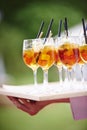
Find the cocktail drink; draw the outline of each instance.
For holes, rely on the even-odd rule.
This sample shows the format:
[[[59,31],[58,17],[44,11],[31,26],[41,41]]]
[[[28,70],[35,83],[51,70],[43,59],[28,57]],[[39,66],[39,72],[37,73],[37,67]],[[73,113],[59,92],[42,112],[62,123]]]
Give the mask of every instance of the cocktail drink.
[[[24,40],[23,43],[23,59],[25,64],[33,70],[34,74],[34,83],[37,84],[36,74],[37,72],[37,68],[39,67],[38,60],[40,54],[40,50],[43,46],[41,40],[42,39],[30,39],[28,40]]]
[[[27,49],[29,50],[25,50],[23,53],[23,57],[25,64],[29,67],[34,71],[38,68],[37,60],[39,53],[40,52],[34,52],[34,50],[32,49]]]
[[[81,57],[82,56],[79,56],[78,63],[80,65],[84,65],[84,63]],[[80,51],[80,46],[79,48],[79,53]]]
[[[63,79],[61,78],[63,78],[62,73],[62,63],[59,57],[59,43],[61,38],[60,37],[56,37],[58,38],[55,38],[55,48],[56,52],[55,57],[55,65],[56,65],[58,69],[59,79],[60,84],[62,84]]]
[[[61,47],[60,45],[59,52],[59,56],[61,61],[64,65],[68,67],[68,69],[72,69],[72,66],[78,61],[79,53],[79,48],[74,44],[68,43],[64,43]]]
[[[55,61],[55,57],[56,51],[55,52],[54,42],[53,38],[48,38],[46,41],[46,42],[43,47],[40,51],[39,57],[38,60],[38,64],[42,69],[44,72],[44,83],[47,83],[48,81],[48,69],[53,65]]]
[[[80,81],[84,81],[83,73],[82,69],[85,63],[87,63],[87,45],[85,44],[85,40],[83,36],[81,36],[80,39],[80,43],[79,48],[80,54],[79,61],[78,62],[81,70],[82,80]]]
[[[87,44],[83,44],[85,45],[80,46],[80,56],[83,62],[86,63],[87,63]]]
[[[86,33],[87,30],[84,18],[82,18],[83,32],[84,36],[81,37],[81,41],[80,52],[80,56],[84,63],[87,63],[87,33],[86,35],[87,31]]]
[[[43,46],[45,47],[41,50],[38,62],[39,66],[40,66],[44,69],[42,70],[47,70],[53,65],[54,61],[54,55],[55,51],[53,46]]]
[[[82,80],[84,83],[84,78],[82,68],[84,65],[85,64],[87,64],[87,44],[82,44],[79,49],[80,49],[80,57],[83,63],[79,66],[81,66]]]
[[[60,38],[55,38],[55,52],[56,50],[55,57],[55,65],[58,67],[62,65],[62,63],[59,57],[59,49],[60,43],[59,43],[61,38],[59,37]]]
[[[56,50],[55,57],[55,63],[57,67],[61,67],[62,65],[62,63],[59,57],[59,48],[54,49]]]
[[[70,81],[72,66],[73,67],[78,61],[79,57],[79,50],[78,43],[74,42],[78,40],[75,39],[78,37],[71,37],[69,38],[62,42],[62,43],[59,48],[59,52],[58,50],[59,54],[59,56],[62,63],[63,63],[64,67],[68,67],[67,68],[69,72],[68,76],[70,77],[68,77]]]

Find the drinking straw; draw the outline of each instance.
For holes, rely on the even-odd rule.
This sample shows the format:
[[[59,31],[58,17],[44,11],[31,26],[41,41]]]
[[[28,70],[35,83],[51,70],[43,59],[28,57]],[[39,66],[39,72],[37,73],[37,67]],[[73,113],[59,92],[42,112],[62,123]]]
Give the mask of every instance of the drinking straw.
[[[43,34],[43,32],[41,32],[38,38],[41,38]]]
[[[67,18],[65,17],[64,27],[65,29],[66,35],[68,38],[68,29]]]
[[[38,37],[40,36],[44,25],[44,21],[42,21],[40,27],[36,38],[40,38]]]
[[[44,25],[44,21],[42,21],[40,27],[36,38],[41,38],[43,34],[42,30]],[[41,53],[42,52],[39,52],[36,59],[36,62],[38,62],[39,57]]]
[[[58,32],[58,37],[62,36],[61,35],[61,30],[62,24],[62,20],[59,21]]]
[[[87,44],[87,40],[86,31],[85,21],[83,17],[82,19],[82,22],[83,26],[84,36],[86,44]]]
[[[50,38],[52,35],[52,31],[50,30],[48,38]]]
[[[47,32],[46,34],[44,44],[46,41],[46,40],[48,37],[51,30],[52,25],[53,21],[53,19],[51,19],[51,20],[48,27]]]

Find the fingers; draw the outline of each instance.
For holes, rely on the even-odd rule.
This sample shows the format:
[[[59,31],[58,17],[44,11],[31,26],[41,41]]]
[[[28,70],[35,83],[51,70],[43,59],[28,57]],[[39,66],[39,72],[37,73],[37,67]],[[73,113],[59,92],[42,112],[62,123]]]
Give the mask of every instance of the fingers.
[[[19,100],[21,103],[22,101],[24,105],[28,108],[34,109],[33,108],[33,107],[30,101],[31,100],[20,98]]]
[[[38,112],[35,108],[34,104],[32,105],[30,101],[26,99],[13,97],[9,96],[7,97],[12,101],[15,106],[25,112],[26,112],[31,115],[34,115]]]
[[[15,106],[20,107],[23,103],[18,100],[18,98],[9,96],[7,97],[12,101]]]

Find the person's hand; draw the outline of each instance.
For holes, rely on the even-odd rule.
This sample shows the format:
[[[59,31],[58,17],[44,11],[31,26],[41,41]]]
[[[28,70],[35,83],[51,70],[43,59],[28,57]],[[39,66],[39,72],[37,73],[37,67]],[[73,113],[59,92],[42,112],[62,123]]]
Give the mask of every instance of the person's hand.
[[[7,97],[12,101],[15,106],[23,111],[27,112],[28,114],[33,115],[37,114],[41,109],[48,105],[52,103],[69,103],[69,98],[63,99],[50,100],[40,101],[36,101],[22,98],[15,97],[9,96]]]

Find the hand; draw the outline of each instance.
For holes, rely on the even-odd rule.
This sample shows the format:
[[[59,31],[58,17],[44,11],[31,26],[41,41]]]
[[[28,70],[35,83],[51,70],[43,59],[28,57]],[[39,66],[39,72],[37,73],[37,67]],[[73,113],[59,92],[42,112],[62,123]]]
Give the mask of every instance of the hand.
[[[37,114],[41,109],[48,105],[52,103],[69,103],[69,98],[63,99],[50,100],[40,101],[36,101],[22,98],[15,97],[9,96],[7,97],[12,101],[15,106],[23,111],[27,112],[28,114],[33,115]]]

